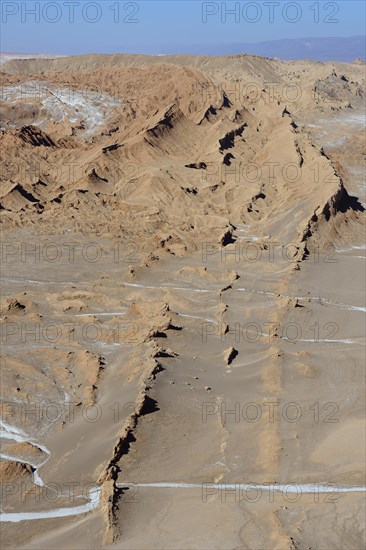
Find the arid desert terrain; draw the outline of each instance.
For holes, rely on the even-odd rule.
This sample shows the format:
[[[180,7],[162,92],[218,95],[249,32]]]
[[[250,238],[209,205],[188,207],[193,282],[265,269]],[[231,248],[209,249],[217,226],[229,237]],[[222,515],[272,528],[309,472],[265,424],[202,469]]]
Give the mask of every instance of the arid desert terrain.
[[[112,55],[49,58],[5,59],[1,67],[1,200],[2,256],[1,330],[1,543],[4,548],[39,549],[136,549],[359,550],[365,546],[365,167],[365,64],[282,61],[246,55],[220,57]]]

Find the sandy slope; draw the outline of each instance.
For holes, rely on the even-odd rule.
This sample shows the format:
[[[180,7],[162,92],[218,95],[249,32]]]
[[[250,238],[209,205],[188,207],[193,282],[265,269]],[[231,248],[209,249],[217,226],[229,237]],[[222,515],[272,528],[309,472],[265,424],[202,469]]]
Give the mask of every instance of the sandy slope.
[[[213,58],[170,56],[160,58],[137,56],[84,56],[51,60],[14,60],[2,65],[2,169],[3,285],[1,320],[3,346],[2,403],[4,445],[2,467],[5,482],[17,482],[1,504],[4,513],[38,513],[50,519],[1,523],[2,539],[5,547],[48,548],[196,548],[357,549],[363,546],[364,458],[364,253],[364,196],[362,192],[362,109],[364,66],[278,61],[248,56]],[[72,517],[55,517],[55,511],[75,506]]]

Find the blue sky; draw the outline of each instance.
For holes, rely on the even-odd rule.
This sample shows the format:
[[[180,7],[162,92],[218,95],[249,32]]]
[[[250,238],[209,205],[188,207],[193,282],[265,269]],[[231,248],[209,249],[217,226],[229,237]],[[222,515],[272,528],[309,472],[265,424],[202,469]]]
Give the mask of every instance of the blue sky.
[[[123,0],[104,0],[100,1],[78,0],[7,1],[1,0],[1,49],[6,52],[75,54],[95,52],[100,53],[126,52],[133,53],[169,53],[169,48],[178,47],[182,53],[192,45],[223,44],[306,37],[344,37],[364,34],[365,22],[365,2],[361,0],[321,1],[298,0],[294,2],[283,0],[230,1],[204,2],[200,0],[149,0],[132,2]]]

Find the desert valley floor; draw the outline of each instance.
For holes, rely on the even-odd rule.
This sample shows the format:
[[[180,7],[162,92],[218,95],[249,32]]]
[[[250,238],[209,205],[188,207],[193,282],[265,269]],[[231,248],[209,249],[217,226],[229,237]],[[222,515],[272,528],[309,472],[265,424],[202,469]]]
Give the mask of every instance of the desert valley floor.
[[[13,59],[1,65],[1,161],[2,287],[1,456],[2,490],[0,535],[3,548],[139,549],[360,550],[365,544],[365,424],[364,420],[365,342],[365,158],[364,63],[287,62],[245,55],[223,57],[90,55],[55,59]]]

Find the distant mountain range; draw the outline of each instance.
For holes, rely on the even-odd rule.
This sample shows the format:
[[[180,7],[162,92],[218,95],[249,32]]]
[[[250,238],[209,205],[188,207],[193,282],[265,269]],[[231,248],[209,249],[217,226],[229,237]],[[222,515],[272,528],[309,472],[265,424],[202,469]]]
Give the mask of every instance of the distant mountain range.
[[[23,59],[44,58],[54,58],[61,57],[63,56],[55,55],[42,54],[26,53],[22,53],[4,52],[0,52],[0,66],[8,61],[15,59]]]
[[[159,52],[154,46],[154,52],[148,53],[157,53],[176,54],[181,53],[197,55],[213,55],[244,54],[250,54],[273,58],[277,57],[284,60],[295,60],[308,59],[322,61],[334,61],[351,62],[357,59],[365,60],[365,36],[355,36],[353,37],[300,38],[292,39],[286,39],[266,41],[255,43],[238,43],[218,45],[198,45],[175,47],[160,47]]]
[[[137,47],[116,45],[100,51],[91,51],[66,52],[59,56],[72,55],[80,55],[84,53],[96,53],[107,54],[116,53],[158,55],[203,55],[215,56],[243,54],[248,54],[285,60],[301,60],[306,59],[325,62],[329,61],[352,62],[357,59],[365,61],[366,53],[366,36],[361,36],[347,37],[303,38],[273,40],[254,43],[241,43],[206,45],[178,45],[172,46],[160,44],[150,45],[145,44]],[[47,57],[59,57],[58,55],[14,53],[2,52],[0,56],[0,64],[14,58]]]

